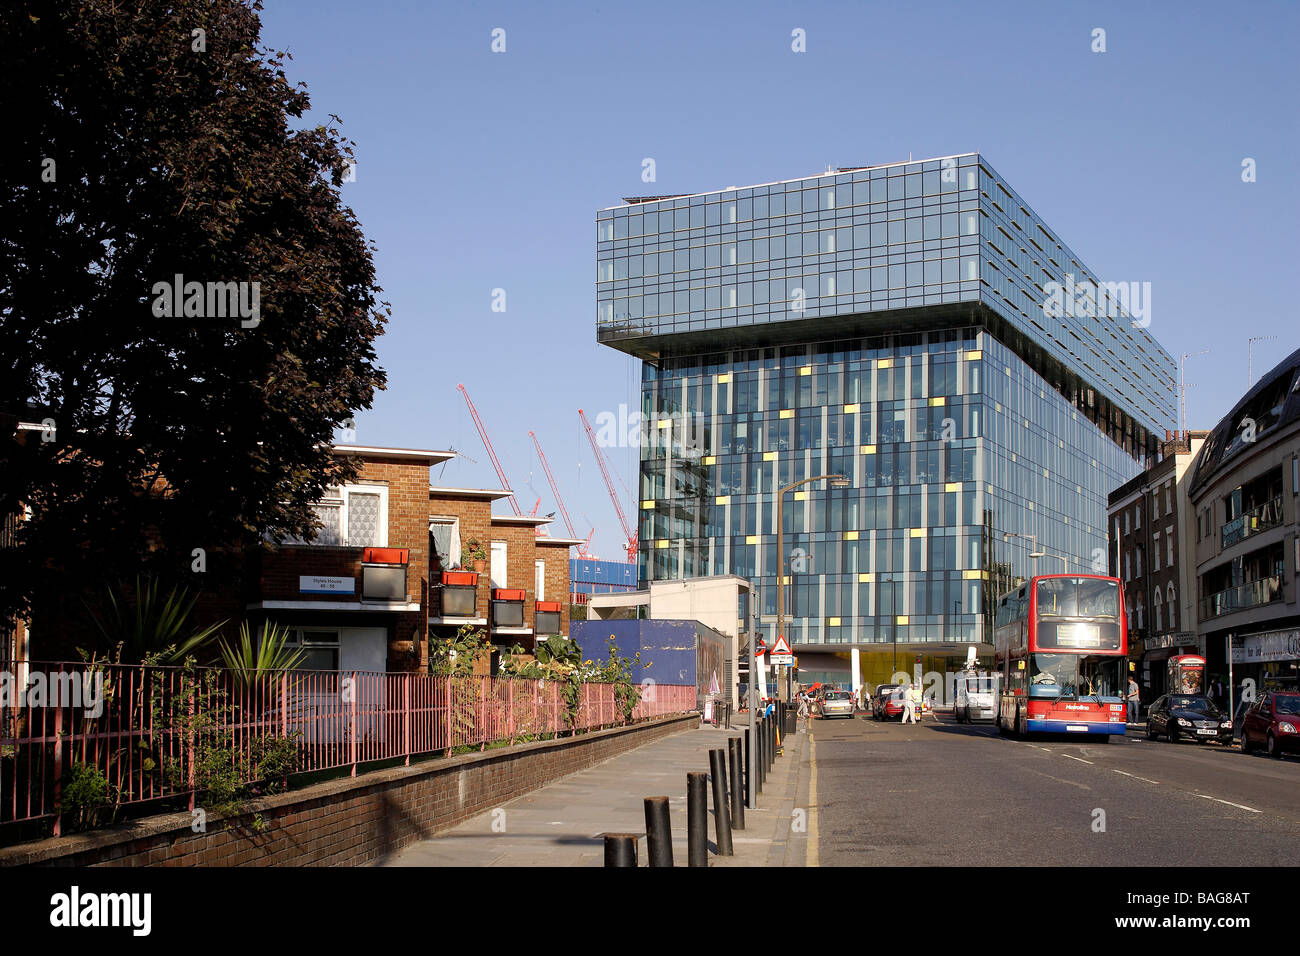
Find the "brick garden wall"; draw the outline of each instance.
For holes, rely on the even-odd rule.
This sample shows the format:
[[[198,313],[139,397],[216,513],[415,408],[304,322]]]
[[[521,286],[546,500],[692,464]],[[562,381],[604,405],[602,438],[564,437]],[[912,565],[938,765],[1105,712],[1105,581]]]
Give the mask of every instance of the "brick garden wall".
[[[72,835],[0,849],[0,865],[93,866],[221,866],[320,865],[355,866],[374,862],[404,847],[558,779],[655,740],[698,726],[698,714],[669,718],[562,739],[437,760],[323,783],[298,791],[253,801],[235,827],[224,829],[224,822],[209,817],[207,833],[193,833],[190,813],[168,814],[85,834]],[[265,825],[259,832],[250,828],[255,812]]]

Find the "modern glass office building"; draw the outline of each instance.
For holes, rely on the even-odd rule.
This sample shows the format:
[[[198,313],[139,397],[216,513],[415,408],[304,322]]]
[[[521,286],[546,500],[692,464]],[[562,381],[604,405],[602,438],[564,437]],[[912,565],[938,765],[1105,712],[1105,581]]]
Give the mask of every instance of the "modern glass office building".
[[[721,574],[739,574],[757,583],[758,629],[771,644],[776,627],[777,490],[809,476],[842,473],[852,482],[842,490],[815,482],[784,495],[787,632],[805,671],[844,669],[818,652],[867,651],[865,671],[873,683],[922,654],[928,669],[988,638],[990,598],[1029,573],[1107,567],[1106,494],[1137,472],[1159,433],[1174,422],[1174,364],[1146,330],[1150,297],[1139,286],[1102,283],[977,153],[945,158],[835,171],[802,179],[693,195],[629,199],[597,214],[597,341],[643,359],[639,575],[643,581]]]

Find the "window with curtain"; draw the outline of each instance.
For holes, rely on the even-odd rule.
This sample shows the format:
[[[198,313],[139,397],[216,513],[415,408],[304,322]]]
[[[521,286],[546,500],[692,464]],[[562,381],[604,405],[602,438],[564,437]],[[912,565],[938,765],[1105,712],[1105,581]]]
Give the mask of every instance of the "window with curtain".
[[[461,557],[461,546],[458,523],[453,517],[446,519],[431,519],[430,524],[430,533],[440,569],[447,570],[460,565]]]
[[[383,545],[383,537],[381,532],[382,512],[380,495],[372,492],[349,492],[348,497],[348,544],[352,547],[374,547]]]

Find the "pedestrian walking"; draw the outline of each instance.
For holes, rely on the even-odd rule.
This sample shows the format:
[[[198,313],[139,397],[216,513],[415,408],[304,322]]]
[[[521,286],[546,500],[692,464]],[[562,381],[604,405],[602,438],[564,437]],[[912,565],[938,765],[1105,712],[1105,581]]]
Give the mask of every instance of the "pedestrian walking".
[[[907,689],[904,698],[904,711],[901,723],[908,723],[909,721],[914,724],[918,723],[917,715],[917,711],[919,703],[919,692],[914,684],[910,684]]]
[[[1127,694],[1128,714],[1127,719],[1129,723],[1137,723],[1140,694],[1139,686],[1134,678],[1131,675],[1128,683]]]

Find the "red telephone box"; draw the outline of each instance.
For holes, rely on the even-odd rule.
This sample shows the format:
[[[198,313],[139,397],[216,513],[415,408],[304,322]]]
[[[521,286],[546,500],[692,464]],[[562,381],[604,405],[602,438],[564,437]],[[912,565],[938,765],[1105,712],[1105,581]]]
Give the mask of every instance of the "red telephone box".
[[[1168,658],[1168,678],[1167,689],[1169,693],[1184,694],[1205,694],[1205,658],[1195,655],[1179,655]]]

